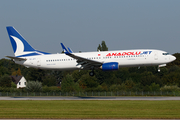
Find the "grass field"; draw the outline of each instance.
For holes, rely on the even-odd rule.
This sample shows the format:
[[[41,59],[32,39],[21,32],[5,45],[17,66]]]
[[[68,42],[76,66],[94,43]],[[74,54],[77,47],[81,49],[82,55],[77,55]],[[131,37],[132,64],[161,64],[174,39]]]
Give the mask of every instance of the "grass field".
[[[28,101],[0,101],[0,118],[83,118],[81,119],[90,118],[103,118],[101,119],[110,118],[144,118],[157,118],[155,119],[163,118],[163,119],[167,118],[175,119],[180,118],[180,101],[99,101],[101,100],[95,101],[87,101],[89,100],[81,101],[34,101],[30,100]]]

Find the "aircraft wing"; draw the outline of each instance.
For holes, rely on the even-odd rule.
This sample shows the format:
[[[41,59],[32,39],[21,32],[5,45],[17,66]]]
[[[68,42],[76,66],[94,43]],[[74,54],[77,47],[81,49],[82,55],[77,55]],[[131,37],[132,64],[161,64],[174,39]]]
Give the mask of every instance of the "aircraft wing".
[[[77,60],[77,65],[75,66],[81,65],[81,68],[85,69],[88,68],[92,68],[93,69],[95,67],[99,67],[104,63],[102,63],[98,61],[93,60],[81,57],[74,54],[73,54],[71,50],[69,51],[63,44],[62,42],[61,45],[63,49],[65,54]]]

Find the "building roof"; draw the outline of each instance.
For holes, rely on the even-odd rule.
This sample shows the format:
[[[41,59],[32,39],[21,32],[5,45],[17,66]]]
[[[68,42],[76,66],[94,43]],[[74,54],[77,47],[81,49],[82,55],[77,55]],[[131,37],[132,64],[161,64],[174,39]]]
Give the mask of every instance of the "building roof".
[[[11,77],[13,82],[16,84],[18,84],[18,83],[21,79],[23,76],[9,76]]]

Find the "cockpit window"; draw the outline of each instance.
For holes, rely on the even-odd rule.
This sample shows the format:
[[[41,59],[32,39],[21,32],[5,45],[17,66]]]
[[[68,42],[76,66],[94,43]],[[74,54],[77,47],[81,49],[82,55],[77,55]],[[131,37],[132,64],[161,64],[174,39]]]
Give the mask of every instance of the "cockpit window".
[[[169,55],[169,53],[163,53],[163,55]]]

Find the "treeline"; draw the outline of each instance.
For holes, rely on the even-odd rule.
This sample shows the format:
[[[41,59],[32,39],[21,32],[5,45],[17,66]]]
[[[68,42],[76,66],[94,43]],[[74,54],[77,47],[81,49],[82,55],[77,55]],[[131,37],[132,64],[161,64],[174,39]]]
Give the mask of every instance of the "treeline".
[[[95,70],[95,76],[91,77],[88,70],[63,71],[45,70],[38,69],[32,68],[27,68],[23,66],[15,64],[13,60],[5,59],[0,59],[0,92],[5,91],[15,91],[15,86],[12,82],[9,76],[14,75],[23,75],[27,81],[37,81],[41,83],[41,88],[37,91],[45,91],[43,92],[52,91],[60,91],[64,92],[75,91],[88,91],[86,92],[95,91],[161,91],[179,91],[180,83],[180,53],[173,54],[177,58],[174,62],[170,63],[165,67],[161,68],[161,72],[158,72],[157,66],[146,67],[142,67],[139,69],[136,67],[125,68],[121,68],[116,71],[107,71]],[[20,89],[24,91],[29,91],[26,89]]]

